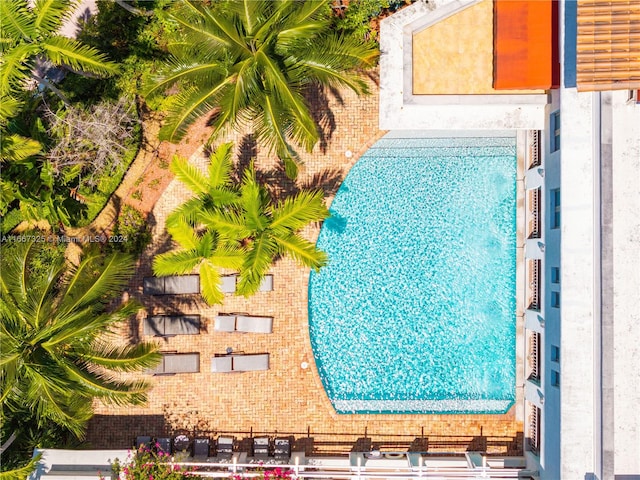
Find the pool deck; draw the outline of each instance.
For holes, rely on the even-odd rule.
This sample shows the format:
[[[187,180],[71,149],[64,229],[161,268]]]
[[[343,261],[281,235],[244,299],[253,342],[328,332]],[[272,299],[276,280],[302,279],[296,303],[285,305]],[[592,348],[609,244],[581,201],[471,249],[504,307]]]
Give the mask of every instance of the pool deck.
[[[155,297],[142,294],[142,278],[152,274],[151,263],[155,254],[168,250],[170,243],[163,227],[167,214],[189,196],[186,189],[174,181],[166,190],[152,212],[153,242],[142,255],[137,271],[125,295],[140,301],[150,314],[175,313],[201,315],[203,326],[200,335],[182,335],[158,340],[164,351],[200,352],[200,373],[147,377],[153,385],[146,407],[115,407],[96,404],[96,415],[90,424],[87,439],[93,448],[127,448],[136,435],[161,436],[185,431],[214,438],[218,432],[254,432],[321,433],[345,433],[382,439],[391,435],[489,438],[486,449],[504,453],[506,448],[516,453],[522,446],[521,390],[517,389],[519,401],[504,415],[336,414],[325,393],[313,360],[308,330],[307,297],[309,271],[286,259],[280,261],[272,268],[274,291],[261,292],[250,298],[227,296],[222,306],[207,306],[198,295],[188,295]],[[324,149],[319,144],[311,154],[301,154],[305,163],[297,184],[323,187],[331,198],[346,173],[362,153],[385,133],[378,129],[378,87],[372,82],[373,95],[359,98],[349,91],[339,91],[339,97],[329,94],[325,110],[322,106],[324,94],[315,97],[316,110],[325,114],[320,123],[325,126]],[[269,371],[225,374],[210,372],[211,357],[218,353],[224,353],[228,347],[248,353],[270,352],[270,367]],[[220,312],[243,312],[274,317],[273,334],[220,333],[213,331],[213,318]],[[257,156],[256,166],[260,177],[284,179],[273,158],[260,152]],[[135,342],[142,334],[143,313],[130,324],[125,336]],[[518,171],[518,215],[522,213],[522,166]],[[522,364],[521,321],[518,331],[518,372]],[[205,165],[205,160],[200,149],[191,159],[194,164]],[[320,229],[316,226],[304,232],[311,239],[316,239]],[[291,191],[296,186],[285,183],[285,190]],[[459,451],[467,450],[469,444],[459,445]],[[518,245],[522,245],[522,233],[519,228]],[[234,134],[233,139],[239,144],[240,136]],[[308,362],[309,368],[301,368],[302,362]],[[252,151],[246,145],[242,152]]]

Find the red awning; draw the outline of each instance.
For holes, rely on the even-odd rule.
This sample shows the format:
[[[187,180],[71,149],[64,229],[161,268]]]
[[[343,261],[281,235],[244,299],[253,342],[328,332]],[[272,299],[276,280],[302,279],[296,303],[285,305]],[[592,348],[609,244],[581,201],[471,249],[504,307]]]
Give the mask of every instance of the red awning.
[[[557,44],[557,2],[553,0],[494,0],[494,75],[493,88],[498,89],[547,89],[559,86],[559,69]]]

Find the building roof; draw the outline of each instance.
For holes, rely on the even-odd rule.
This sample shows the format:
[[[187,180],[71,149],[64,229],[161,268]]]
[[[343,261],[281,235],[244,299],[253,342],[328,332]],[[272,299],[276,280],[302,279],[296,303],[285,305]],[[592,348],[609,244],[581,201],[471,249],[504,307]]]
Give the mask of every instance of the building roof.
[[[582,91],[632,89],[640,88],[640,0],[578,0],[577,11],[577,90]]]
[[[493,87],[500,90],[527,89],[548,89],[559,85],[559,69],[557,41],[557,2],[550,0],[531,1],[527,0],[495,0],[494,5],[494,64]]]

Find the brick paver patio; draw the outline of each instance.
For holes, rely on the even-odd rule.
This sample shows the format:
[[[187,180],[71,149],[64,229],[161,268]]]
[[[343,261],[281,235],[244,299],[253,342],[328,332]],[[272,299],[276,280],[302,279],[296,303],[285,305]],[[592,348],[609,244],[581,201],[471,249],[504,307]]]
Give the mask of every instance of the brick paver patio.
[[[309,271],[285,259],[273,266],[274,291],[260,293],[250,298],[227,296],[223,306],[207,306],[199,296],[191,295],[157,297],[142,294],[142,278],[152,274],[151,263],[154,255],[168,249],[169,241],[163,227],[167,213],[187,198],[187,190],[175,181],[168,186],[153,210],[150,221],[154,229],[154,240],[144,253],[127,294],[141,302],[149,314],[174,313],[201,314],[203,329],[200,335],[177,336],[159,341],[165,351],[200,352],[200,373],[150,377],[153,387],[145,407],[108,407],[98,404],[87,435],[88,442],[95,448],[116,448],[129,446],[136,435],[160,436],[186,430],[195,434],[215,436],[217,432],[234,431],[322,432],[363,434],[367,430],[370,436],[401,434],[492,436],[515,439],[522,430],[522,422],[515,418],[515,408],[505,415],[376,415],[372,414],[340,415],[335,413],[324,391],[314,363],[307,326],[307,291]],[[328,108],[321,123],[325,128],[326,138],[309,154],[301,153],[304,163],[297,183],[324,187],[331,196],[357,158],[384,133],[378,130],[378,105],[377,88],[372,81],[373,95],[358,97],[349,91],[339,91],[339,97],[328,93]],[[210,372],[210,358],[217,353],[224,353],[227,347],[246,352],[271,352],[269,371],[225,374]],[[274,317],[273,334],[246,334],[213,332],[213,318],[220,312],[243,312]],[[262,151],[257,157],[256,165],[265,178],[274,177],[282,183],[282,173],[274,170],[278,163]],[[146,313],[130,325],[129,333],[134,341],[142,334],[141,320]],[[201,150],[191,158],[196,163],[204,164],[204,155]],[[314,240],[319,231],[317,227],[305,233]],[[245,145],[242,156],[245,163],[251,149]],[[309,369],[301,368],[301,362],[309,362]],[[354,152],[351,158],[344,156],[347,150]],[[517,451],[522,442],[515,442]],[[240,136],[235,135],[238,148]],[[315,101],[321,105],[321,95]]]

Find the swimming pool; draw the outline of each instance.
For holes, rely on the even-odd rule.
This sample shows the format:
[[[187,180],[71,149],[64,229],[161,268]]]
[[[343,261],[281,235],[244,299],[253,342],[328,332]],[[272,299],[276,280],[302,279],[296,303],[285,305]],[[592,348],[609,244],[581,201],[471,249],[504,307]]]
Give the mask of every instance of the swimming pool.
[[[364,154],[349,172],[330,207],[332,217],[324,222],[317,245],[329,253],[330,263],[318,273],[311,272],[309,288],[309,330],[316,363],[327,394],[337,413],[505,413],[515,400],[515,346],[516,324],[515,277],[516,257],[516,137],[463,137],[408,139],[383,138]]]

